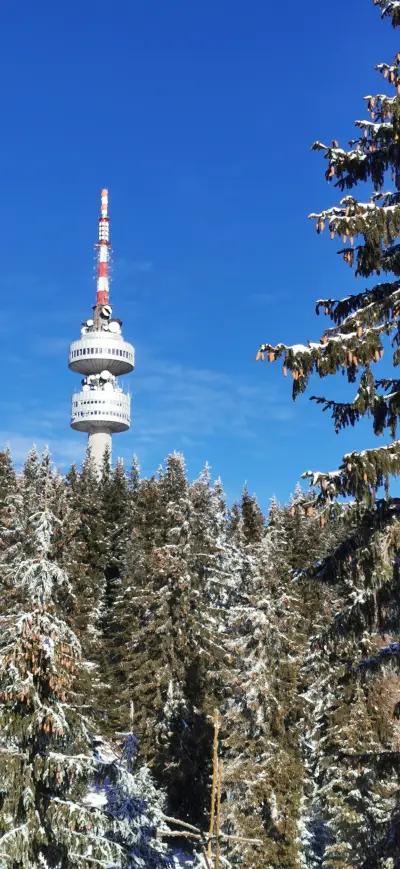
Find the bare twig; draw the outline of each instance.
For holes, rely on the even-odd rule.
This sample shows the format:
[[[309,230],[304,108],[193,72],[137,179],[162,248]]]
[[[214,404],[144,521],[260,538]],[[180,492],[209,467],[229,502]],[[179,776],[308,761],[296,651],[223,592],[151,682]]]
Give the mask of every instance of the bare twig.
[[[210,836],[206,833],[196,833],[184,830],[176,830],[158,829],[157,833],[160,838],[178,837],[185,838],[191,838],[203,841],[210,842]],[[219,834],[219,838],[229,841],[236,841],[251,844],[262,845],[263,843],[261,839],[255,839],[239,836],[227,834],[220,832]],[[212,842],[216,840],[216,835],[212,835],[211,840]]]
[[[219,741],[220,719],[218,708],[214,712],[214,730],[213,753],[212,787],[211,792],[210,822],[209,827],[209,839],[207,853],[208,858],[212,859],[212,853],[211,840],[214,832],[215,814],[218,776],[218,753]]]
[[[172,838],[176,837],[181,838],[186,838],[193,839],[199,841],[203,841],[207,838],[205,835],[194,833],[187,831],[173,830],[175,831],[167,830],[159,830],[158,833],[161,838]]]
[[[202,832],[200,829],[186,822],[167,816],[163,814],[163,819],[167,822],[172,824],[176,824],[177,826],[181,826],[194,832],[201,834]]]
[[[215,865],[215,869],[220,869],[220,825],[221,817],[220,813],[221,803],[222,775],[222,761],[218,760],[217,786],[216,803],[216,848]]]
[[[210,862],[209,862],[207,854],[205,848],[202,848],[202,851],[207,869],[212,869]]]
[[[255,844],[262,845],[263,843],[261,839],[253,839],[240,836],[224,834],[225,833],[220,833],[220,837],[227,840],[238,841],[243,842],[249,844]]]

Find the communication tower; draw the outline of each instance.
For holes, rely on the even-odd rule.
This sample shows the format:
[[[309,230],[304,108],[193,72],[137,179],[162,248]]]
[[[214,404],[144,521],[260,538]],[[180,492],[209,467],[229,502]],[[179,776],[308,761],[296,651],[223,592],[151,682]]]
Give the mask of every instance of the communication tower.
[[[117,378],[134,370],[134,347],[122,337],[122,320],[113,318],[109,298],[109,277],[110,249],[108,202],[108,190],[104,188],[101,192],[101,204],[97,248],[97,284],[96,303],[93,308],[93,316],[82,323],[80,339],[70,343],[68,364],[70,369],[83,375],[80,391],[75,392],[72,397],[71,428],[88,433],[88,445],[90,454],[98,469],[100,469],[105,451],[108,449],[111,456],[111,434],[128,430],[130,426],[130,395],[123,391]]]

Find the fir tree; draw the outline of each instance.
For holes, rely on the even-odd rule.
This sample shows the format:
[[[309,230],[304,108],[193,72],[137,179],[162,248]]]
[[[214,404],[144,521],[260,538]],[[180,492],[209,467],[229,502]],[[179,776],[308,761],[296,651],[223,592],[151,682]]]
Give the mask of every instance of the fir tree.
[[[241,512],[243,521],[242,532],[247,543],[259,542],[262,539],[264,527],[264,518],[261,510],[254,496],[250,496],[246,486],[243,491],[241,503]]]
[[[15,492],[16,484],[16,477],[12,462],[11,454],[9,450],[0,451],[0,511],[8,506],[10,496]]]
[[[68,544],[62,551],[62,564],[68,572],[73,592],[72,624],[82,645],[83,656],[88,665],[79,673],[79,684],[83,694],[87,697],[88,707],[96,710],[96,717],[103,719],[105,715],[104,706],[101,702],[104,698],[104,653],[101,634],[106,582],[105,578],[106,556],[106,532],[103,519],[100,482],[91,458],[87,453],[80,475],[72,468],[66,480],[66,495],[68,510],[68,520],[65,524]]]
[[[10,452],[7,450],[0,453],[0,581],[2,585],[3,595],[5,590],[5,567],[12,557],[14,548],[21,541],[21,525],[22,499],[17,484],[17,479],[13,466]]]
[[[310,523],[302,511],[297,518],[293,514],[293,505],[282,509],[274,498],[271,503],[267,525],[260,540],[258,534],[238,537],[242,523],[237,526],[236,535],[242,558],[240,593],[229,609],[230,645],[233,661],[230,677],[232,691],[224,705],[224,759],[227,796],[223,809],[225,829],[239,835],[241,844],[232,845],[234,865],[253,867],[265,860],[266,865],[282,869],[292,869],[300,865],[301,847],[299,828],[304,777],[305,773],[301,747],[301,729],[302,703],[298,697],[301,681],[301,666],[309,635],[303,613],[308,607],[293,583],[292,566],[312,562],[317,546],[305,548],[304,543],[311,540]],[[316,516],[313,526],[314,538],[322,533]],[[246,839],[260,841],[261,845],[246,843]],[[317,617],[314,605],[311,612]]]
[[[79,640],[68,624],[68,614],[72,613],[73,591],[66,572],[60,565],[60,548],[68,546],[69,516],[65,505],[62,511],[64,521],[56,517],[46,505],[48,488],[54,477],[46,457],[45,463],[30,462],[32,486],[36,486],[39,478],[44,506],[38,500],[35,512],[22,511],[18,518],[18,545],[12,545],[3,566],[7,595],[3,602],[0,660],[1,787],[0,792],[0,864],[8,869],[40,869],[45,866],[55,869],[90,869],[94,865],[124,869],[144,865],[158,869],[181,866],[158,836],[166,826],[162,816],[163,795],[157,793],[147,769],[132,770],[134,753],[128,747],[138,742],[129,735],[121,760],[101,738],[94,737],[87,695],[83,704],[80,692],[79,671],[84,667]]]
[[[190,571],[190,522],[191,506],[184,464],[181,456],[173,453],[168,459],[157,483],[157,507],[151,518],[155,523],[152,538],[144,541],[144,576],[140,559],[135,564],[131,562],[132,571],[141,584],[130,591],[132,619],[132,697],[135,709],[136,727],[142,735],[143,746],[159,781],[167,787],[171,809],[181,817],[201,818],[202,809],[197,792],[197,813],[193,817],[188,807],[193,806],[193,783],[198,775],[196,771],[197,744],[201,731],[194,702],[195,688],[194,679],[198,680],[199,657],[198,640],[199,629],[198,606],[199,600],[196,578]],[[148,534],[146,524],[143,530]]]
[[[400,444],[396,439],[384,447],[347,454],[336,472],[305,474],[320,491],[318,501],[331,513],[336,496],[351,496],[356,506],[347,510],[352,522],[340,545],[308,575],[333,586],[334,618],[329,619],[322,608],[320,622],[309,652],[314,672],[305,695],[315,699],[316,716],[307,741],[306,760],[313,780],[309,830],[314,841],[308,853],[310,864],[337,869],[393,866],[393,819],[396,815],[397,795],[395,783],[398,760],[394,718],[396,707],[393,676],[387,669],[379,678],[372,672],[368,684],[364,679],[371,670],[369,652],[383,635],[397,644],[399,616],[396,594],[398,524],[396,504],[389,497],[389,478],[400,473]],[[374,366],[382,358],[388,335],[392,339],[394,367],[399,363],[399,217],[400,165],[398,143],[400,110],[400,55],[391,63],[379,63],[377,68],[395,92],[365,97],[371,119],[355,121],[360,133],[345,150],[335,140],[328,146],[316,141],[314,148],[322,152],[327,162],[326,178],[345,194],[339,205],[311,215],[319,234],[328,226],[332,238],[342,238],[343,246],[338,252],[359,278],[372,278],[383,273],[386,280],[341,299],[321,299],[316,306],[332,319],[332,327],[325,330],[319,342],[302,345],[261,345],[259,356],[283,360],[284,372],[292,373],[294,397],[305,390],[312,373],[322,377],[344,370],[350,383],[358,382],[356,394],[351,402],[339,402],[319,396],[313,398],[332,416],[336,432],[366,416],[372,417],[374,432],[395,438],[399,411],[399,382],[396,376],[375,379]],[[400,24],[399,3],[374,0],[395,27]],[[361,181],[372,184],[372,196],[363,202],[350,193]],[[378,500],[379,489],[384,486],[384,500]]]
[[[2,618],[2,637],[0,653],[1,780],[2,793],[0,819],[0,856],[5,866],[10,867],[89,867],[95,859],[104,866],[120,852],[106,839],[107,826],[105,818],[88,812],[81,800],[92,770],[87,728],[83,719],[70,704],[73,679],[80,660],[80,646],[77,638],[62,618],[61,605],[71,593],[67,577],[53,560],[54,536],[58,522],[48,510],[30,514],[27,558],[14,564],[14,596]]]
[[[158,478],[140,482],[134,500],[133,527],[127,544],[126,563],[120,592],[114,606],[113,624],[115,628],[111,684],[119,683],[119,696],[111,711],[113,726],[123,730],[130,701],[134,703],[134,727],[140,736],[142,756],[149,761],[158,781],[167,788],[170,810],[179,816],[202,824],[208,800],[211,729],[208,716],[212,709],[224,652],[218,633],[227,599],[224,589],[229,577],[224,560],[225,515],[220,485],[211,486],[208,470],[189,487],[182,457],[175,453],[168,458]]]

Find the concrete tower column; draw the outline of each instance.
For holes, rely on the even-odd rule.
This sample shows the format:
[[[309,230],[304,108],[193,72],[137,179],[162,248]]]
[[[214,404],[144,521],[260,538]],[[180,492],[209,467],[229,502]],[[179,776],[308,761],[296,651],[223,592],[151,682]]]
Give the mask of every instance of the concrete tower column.
[[[96,467],[98,473],[100,474],[101,472],[104,456],[107,450],[111,459],[112,441],[110,429],[106,429],[102,430],[96,430],[88,433],[88,447],[91,459]]]

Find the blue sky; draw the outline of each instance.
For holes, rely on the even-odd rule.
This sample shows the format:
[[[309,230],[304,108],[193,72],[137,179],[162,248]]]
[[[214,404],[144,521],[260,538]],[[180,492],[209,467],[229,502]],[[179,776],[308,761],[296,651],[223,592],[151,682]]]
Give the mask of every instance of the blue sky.
[[[263,0],[203,0],[199,2],[141,0],[19,3],[3,0],[0,13],[2,101],[1,166],[1,222],[3,383],[0,398],[0,444],[9,443],[19,463],[32,443],[47,444],[61,469],[82,458],[86,437],[69,430],[69,395],[80,380],[66,369],[67,343],[79,336],[80,323],[94,302],[94,252],[100,187],[109,186],[114,256],[112,298],[115,315],[123,318],[125,336],[137,346],[137,372],[125,381],[133,395],[134,423],[128,434],[114,437],[114,453],[128,459],[136,451],[145,475],[152,473],[172,449],[184,451],[191,478],[208,459],[215,476],[221,475],[230,500],[238,497],[245,480],[265,508],[272,493],[285,500],[304,468],[333,468],[346,450],[375,444],[367,425],[336,437],[328,419],[305,396],[294,404],[279,366],[255,364],[255,352],[260,341],[301,341],[319,336],[324,324],[313,315],[315,297],[345,295],[358,284],[336,255],[334,242],[317,237],[307,215],[339,198],[323,179],[323,160],[309,150],[313,139],[348,141],[354,133],[353,119],[365,116],[362,96],[382,90],[383,82],[373,69],[375,62],[392,59],[399,46],[388,22],[382,23],[371,0],[336,0],[335,5],[313,0],[269,4]],[[343,380],[324,380],[312,388],[333,398],[349,393]]]

